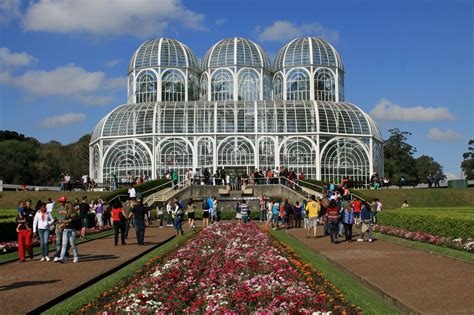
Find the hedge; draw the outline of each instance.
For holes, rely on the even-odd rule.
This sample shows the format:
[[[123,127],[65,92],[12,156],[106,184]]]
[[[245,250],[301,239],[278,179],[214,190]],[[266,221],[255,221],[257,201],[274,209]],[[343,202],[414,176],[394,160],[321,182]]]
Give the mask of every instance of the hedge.
[[[474,238],[474,220],[470,218],[459,218],[441,217],[436,215],[415,213],[406,212],[406,213],[395,211],[383,211],[378,214],[378,224],[386,226],[399,227],[414,232],[423,232],[439,236],[457,238]]]
[[[136,191],[142,193],[155,187],[159,186],[163,184],[168,183],[168,184],[161,188],[171,187],[172,182],[170,180],[166,179],[158,179],[156,180],[148,181],[142,184],[138,185],[135,186]],[[128,187],[124,187],[101,195],[101,199],[108,201],[110,201],[110,200],[118,195],[128,195]],[[146,194],[142,194],[142,197],[146,197]]]
[[[16,228],[18,224],[16,223],[15,218],[11,219],[4,219],[0,220],[0,242],[6,242],[14,240],[17,240],[17,235]]]
[[[235,220],[236,215],[236,211],[222,211],[220,212],[219,213],[219,219],[222,220]],[[251,211],[250,212],[250,219],[253,220],[259,220],[260,212],[259,210],[253,210]],[[202,220],[202,210],[195,210],[195,219],[198,220]],[[153,208],[152,211],[151,216],[153,220],[156,220],[156,212]],[[167,214],[165,210],[164,213],[164,224],[166,224],[167,220]],[[188,217],[185,215],[183,220],[187,221]]]

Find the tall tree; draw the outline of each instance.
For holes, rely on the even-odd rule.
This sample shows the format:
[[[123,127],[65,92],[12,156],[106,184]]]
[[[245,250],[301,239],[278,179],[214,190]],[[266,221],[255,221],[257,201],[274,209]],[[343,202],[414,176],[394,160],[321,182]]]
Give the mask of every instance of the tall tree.
[[[0,178],[6,183],[13,183],[18,184],[22,183],[29,184],[34,184],[34,164],[36,160],[38,147],[29,141],[9,140],[5,141],[0,141]]]
[[[412,155],[417,152],[415,148],[406,142],[411,133],[405,131],[401,131],[397,128],[388,130],[391,134],[389,138],[384,143],[384,164],[385,176],[387,176],[394,182],[398,182],[401,176],[404,176],[406,180],[418,180],[416,169],[416,162]]]
[[[461,164],[461,167],[464,173],[467,180],[474,180],[474,141],[472,138],[468,143],[468,149],[469,151],[464,153],[463,156],[464,159]]]
[[[437,179],[442,180],[446,180],[446,175],[444,174],[442,166],[431,157],[429,156],[423,155],[416,159],[416,165],[417,177],[420,182],[427,182],[429,175],[433,180]]]

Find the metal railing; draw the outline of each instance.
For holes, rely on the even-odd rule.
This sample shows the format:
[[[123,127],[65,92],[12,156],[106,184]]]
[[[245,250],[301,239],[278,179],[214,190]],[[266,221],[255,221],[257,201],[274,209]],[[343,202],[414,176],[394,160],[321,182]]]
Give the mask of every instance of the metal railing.
[[[169,182],[166,182],[157,186],[151,188],[145,191],[139,193],[142,197],[142,198],[147,196],[151,194],[155,191],[157,191],[161,190],[163,186],[169,186],[171,183],[171,187],[174,187],[172,181],[167,181]],[[126,197],[127,199],[129,195],[127,194],[118,194],[108,201],[110,203],[114,200],[118,198],[121,200],[120,198]]]

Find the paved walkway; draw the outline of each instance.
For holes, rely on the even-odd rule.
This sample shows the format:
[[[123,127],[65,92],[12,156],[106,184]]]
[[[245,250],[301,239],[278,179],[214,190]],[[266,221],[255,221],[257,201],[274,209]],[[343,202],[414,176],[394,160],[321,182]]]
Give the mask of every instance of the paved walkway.
[[[113,237],[111,236],[78,245],[79,257],[79,263],[72,263],[72,259],[63,264],[50,262],[40,262],[37,256],[31,262],[28,258],[25,263],[13,262],[0,266],[0,314],[23,314],[35,309],[40,306],[112,269],[121,265],[156,246],[175,235],[175,229],[170,227],[161,229],[155,227],[146,228],[145,239],[145,246],[137,246],[135,232],[132,228],[129,233],[128,245],[115,247]]]
[[[320,236],[316,239],[306,239],[304,229],[287,230],[291,235],[345,269],[374,289],[400,302],[412,310],[424,314],[474,314],[474,264],[445,257],[378,240],[372,243],[364,242],[340,243],[332,246],[328,237]],[[318,233],[322,232],[322,227],[318,227]]]

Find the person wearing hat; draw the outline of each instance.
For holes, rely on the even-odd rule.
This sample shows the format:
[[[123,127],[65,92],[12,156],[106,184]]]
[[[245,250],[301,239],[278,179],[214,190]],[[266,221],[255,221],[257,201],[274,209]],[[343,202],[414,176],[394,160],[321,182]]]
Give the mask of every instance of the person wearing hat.
[[[129,215],[129,220],[133,214],[134,218],[134,224],[136,232],[137,241],[138,245],[144,245],[144,241],[145,225],[148,225],[148,217],[147,212],[148,212],[146,208],[142,203],[142,202],[141,198],[137,198],[136,203],[132,209],[130,214]]]

